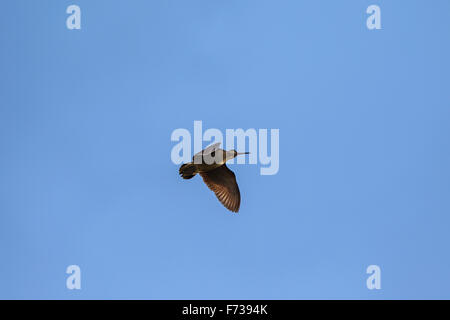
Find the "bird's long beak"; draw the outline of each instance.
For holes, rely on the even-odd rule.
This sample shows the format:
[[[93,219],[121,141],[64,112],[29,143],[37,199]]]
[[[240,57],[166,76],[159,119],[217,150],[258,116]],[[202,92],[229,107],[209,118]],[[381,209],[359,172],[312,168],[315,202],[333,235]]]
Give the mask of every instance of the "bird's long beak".
[[[239,153],[238,151],[237,155],[251,154],[249,153],[251,152],[245,152]]]

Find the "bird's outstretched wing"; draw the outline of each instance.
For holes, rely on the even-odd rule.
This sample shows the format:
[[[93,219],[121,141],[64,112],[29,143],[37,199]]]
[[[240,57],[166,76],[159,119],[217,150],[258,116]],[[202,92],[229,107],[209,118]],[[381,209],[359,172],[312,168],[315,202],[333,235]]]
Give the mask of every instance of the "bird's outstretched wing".
[[[228,209],[233,212],[238,212],[240,205],[240,193],[239,188],[236,181],[235,175],[225,164],[215,169],[207,172],[200,173],[205,183],[215,194],[221,203]]]
[[[202,163],[203,157],[206,156],[210,155],[213,151],[217,150],[221,143],[219,142],[209,146],[203,150],[197,153],[193,156],[193,162],[197,164]]]

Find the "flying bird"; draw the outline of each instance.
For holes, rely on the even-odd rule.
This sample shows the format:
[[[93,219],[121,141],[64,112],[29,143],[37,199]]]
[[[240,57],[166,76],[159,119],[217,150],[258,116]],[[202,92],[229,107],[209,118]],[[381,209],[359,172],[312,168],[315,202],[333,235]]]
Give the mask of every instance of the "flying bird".
[[[235,174],[226,165],[226,161],[230,160],[241,154],[249,154],[249,152],[238,153],[236,150],[232,150],[226,151],[219,148],[220,143],[216,143],[194,155],[192,162],[184,164],[180,167],[179,172],[182,178],[187,179],[191,179],[198,173],[203,179],[208,188],[212,190],[220,202],[228,209],[233,212],[238,212],[240,205],[240,193]]]

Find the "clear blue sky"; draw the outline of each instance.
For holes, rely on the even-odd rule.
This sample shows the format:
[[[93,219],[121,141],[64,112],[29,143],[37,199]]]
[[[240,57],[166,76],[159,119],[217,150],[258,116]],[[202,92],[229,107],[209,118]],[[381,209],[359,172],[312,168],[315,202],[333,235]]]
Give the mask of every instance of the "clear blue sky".
[[[81,299],[103,298],[196,299],[408,298],[450,298],[450,61],[450,1],[330,1],[269,0],[39,1],[2,1],[0,19],[0,298]],[[223,208],[199,177],[183,182],[170,158],[172,131],[177,128],[192,128],[194,120],[202,120],[205,128],[280,128],[280,170],[276,176],[260,176],[259,165],[232,165],[242,192],[241,212],[235,216]],[[82,290],[66,290],[66,268],[73,263],[82,267]],[[66,29],[66,7],[72,3],[82,7],[82,30]],[[366,8],[373,3],[381,7],[382,30],[369,31],[366,27]],[[366,268],[373,263],[382,267],[381,291],[366,289]]]

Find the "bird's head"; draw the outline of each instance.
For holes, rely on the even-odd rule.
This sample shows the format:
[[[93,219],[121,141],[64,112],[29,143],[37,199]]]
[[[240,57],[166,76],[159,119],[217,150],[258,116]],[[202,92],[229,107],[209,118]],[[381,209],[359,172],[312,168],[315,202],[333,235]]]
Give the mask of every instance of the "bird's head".
[[[241,152],[243,153],[238,152],[235,150],[231,150],[226,152],[226,161],[230,160],[238,156],[239,155],[249,154],[249,152]]]

